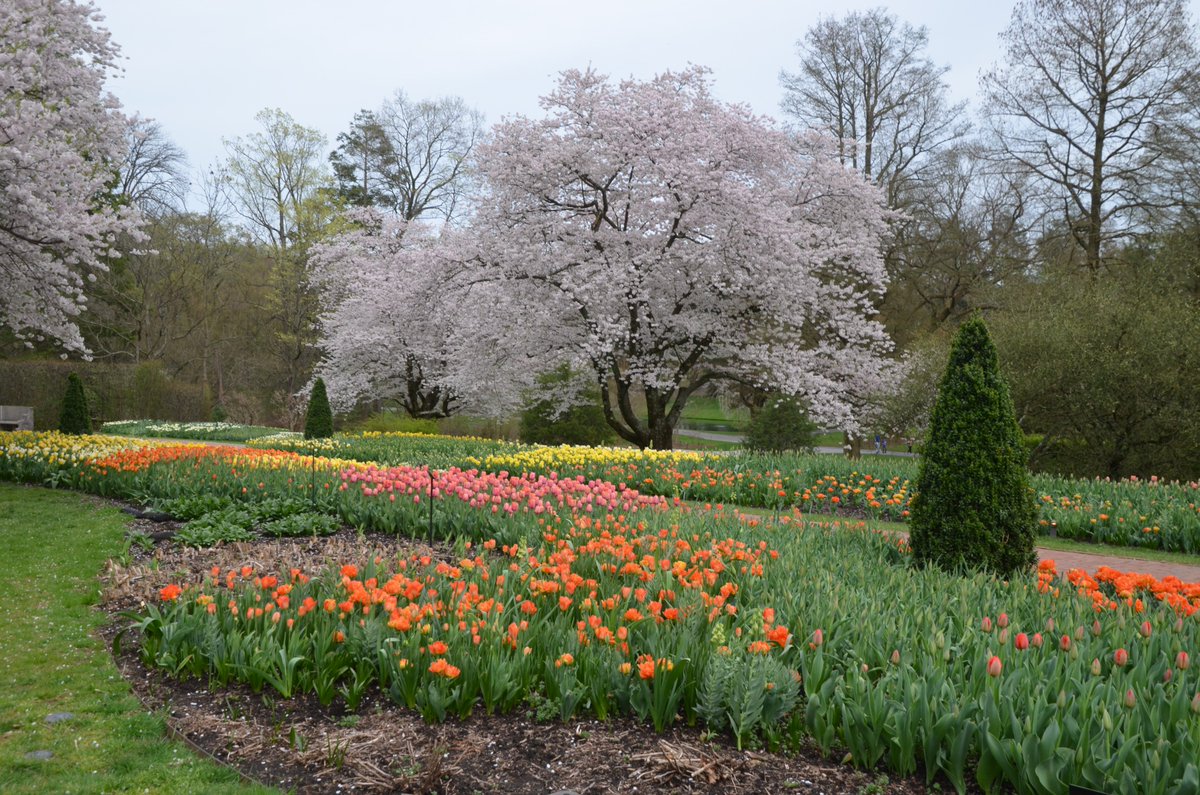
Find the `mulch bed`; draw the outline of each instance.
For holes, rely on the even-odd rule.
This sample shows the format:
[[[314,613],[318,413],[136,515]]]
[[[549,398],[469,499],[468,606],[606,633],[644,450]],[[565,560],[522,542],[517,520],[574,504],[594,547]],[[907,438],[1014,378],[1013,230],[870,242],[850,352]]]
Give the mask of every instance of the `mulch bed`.
[[[136,653],[136,640],[126,636],[115,662],[147,709],[164,713],[171,731],[198,751],[231,766],[251,780],[302,793],[387,792],[438,793],[723,793],[925,793],[924,779],[902,779],[857,771],[808,750],[796,756],[737,750],[726,738],[705,739],[697,729],[678,728],[661,735],[631,719],[537,723],[531,713],[473,717],[430,726],[416,713],[395,705],[381,693],[368,696],[355,714],[321,706],[313,696],[283,700],[268,689],[258,695],[241,686],[211,691],[205,681],[179,681],[144,666]],[[112,617],[104,633],[109,644],[120,628],[119,613],[157,599],[157,590],[170,582],[197,581],[215,565],[225,570],[246,565],[271,572],[297,566],[313,572],[329,562],[357,562],[376,555],[399,556],[418,552],[439,557],[449,553],[418,542],[345,530],[328,537],[240,543],[202,550],[188,549],[171,541],[174,524],[137,519],[130,531],[155,540],[152,549],[132,545],[129,566],[110,562],[103,576],[106,589],[101,607]]]

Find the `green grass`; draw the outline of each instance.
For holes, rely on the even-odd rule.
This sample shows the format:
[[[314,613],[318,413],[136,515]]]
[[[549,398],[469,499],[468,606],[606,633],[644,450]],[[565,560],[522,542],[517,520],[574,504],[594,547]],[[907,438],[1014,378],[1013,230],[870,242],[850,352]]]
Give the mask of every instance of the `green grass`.
[[[106,618],[93,607],[99,595],[97,575],[106,559],[122,549],[125,519],[116,509],[93,507],[79,494],[0,484],[0,548],[5,551],[5,566],[0,571],[0,603],[3,607],[3,638],[0,653],[0,791],[10,793],[85,792],[272,792],[261,788],[241,786],[236,772],[195,756],[183,744],[166,739],[163,717],[145,712],[120,675],[95,631]],[[74,718],[52,725],[45,721],[48,714],[70,712]],[[29,760],[25,754],[41,750],[54,753],[48,761]]]
[[[742,449],[741,443],[733,441],[714,440],[692,436],[685,431],[676,430],[675,445],[676,449],[688,450],[715,451],[737,450]]]

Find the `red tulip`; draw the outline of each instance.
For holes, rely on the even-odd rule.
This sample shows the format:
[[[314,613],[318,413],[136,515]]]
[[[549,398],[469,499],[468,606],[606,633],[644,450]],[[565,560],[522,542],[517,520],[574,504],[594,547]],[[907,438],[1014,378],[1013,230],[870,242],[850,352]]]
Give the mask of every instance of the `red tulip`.
[[[1035,633],[1032,639],[1033,646],[1040,648],[1043,644],[1043,638],[1041,633]]]
[[[1149,638],[1152,633],[1152,624],[1148,621],[1143,621],[1140,627],[1140,634],[1145,638]]]
[[[1009,622],[1009,619],[1006,613],[1002,613],[998,616],[997,623],[1000,628],[1004,628],[1008,626]]]
[[[1173,678],[1174,673],[1174,669],[1169,668],[1164,671],[1164,675],[1163,677],[1164,683],[1169,683]]]
[[[1022,651],[1029,649],[1030,641],[1028,635],[1025,633],[1018,633],[1015,638],[1014,642],[1014,646],[1017,650]]]
[[[1122,667],[1128,663],[1128,652],[1123,648],[1118,648],[1114,653],[1113,659],[1115,666]]]
[[[1000,676],[1002,672],[1002,660],[997,656],[992,656],[989,660],[987,666],[987,671],[988,675],[995,678]]]
[[[992,631],[992,622],[990,617],[985,616],[982,620],[981,625],[982,632],[989,633]]]
[[[1060,639],[1060,649],[1063,651],[1068,651],[1071,646],[1071,640],[1069,636],[1064,634]]]
[[[1100,636],[1102,629],[1100,622],[1098,620],[1094,620],[1092,627],[1092,632],[1094,636]]]
[[[1187,670],[1190,665],[1190,659],[1188,653],[1185,651],[1180,651],[1177,655],[1175,665],[1179,670]]]

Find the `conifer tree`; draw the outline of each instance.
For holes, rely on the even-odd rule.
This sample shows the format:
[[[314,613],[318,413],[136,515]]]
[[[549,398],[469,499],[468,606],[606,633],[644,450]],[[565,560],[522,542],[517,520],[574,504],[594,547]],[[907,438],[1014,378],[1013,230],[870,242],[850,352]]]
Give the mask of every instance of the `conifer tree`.
[[[1005,575],[1029,569],[1035,563],[1036,505],[1030,487],[1022,433],[1018,424],[1009,390],[999,371],[997,353],[982,319],[975,316],[962,325],[956,334],[932,414],[919,471],[910,524],[911,542],[915,561],[920,565],[934,564],[945,569],[982,569]]]
[[[86,434],[91,432],[91,423],[84,386],[77,374],[72,372],[69,376],[67,388],[64,396],[60,418],[59,428],[61,432],[69,434]]]
[[[325,438],[332,436],[333,432],[332,414],[323,379],[319,378],[314,383],[307,411],[304,432],[304,439]]]

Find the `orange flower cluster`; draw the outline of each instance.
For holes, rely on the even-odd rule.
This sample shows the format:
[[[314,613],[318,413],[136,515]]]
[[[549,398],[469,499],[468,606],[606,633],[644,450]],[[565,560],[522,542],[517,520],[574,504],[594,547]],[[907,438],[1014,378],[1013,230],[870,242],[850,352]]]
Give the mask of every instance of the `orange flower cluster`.
[[[1080,569],[1071,569],[1066,574],[1067,579],[1079,594],[1092,601],[1096,611],[1116,610],[1122,603],[1140,614],[1145,608],[1145,599],[1152,598],[1165,603],[1181,615],[1187,617],[1200,613],[1200,583],[1185,583],[1175,576],[1169,576],[1160,580],[1148,574],[1118,571],[1108,567],[1100,567],[1093,576]],[[1045,582],[1054,580],[1058,577],[1053,560],[1044,560],[1039,565],[1039,590]]]

